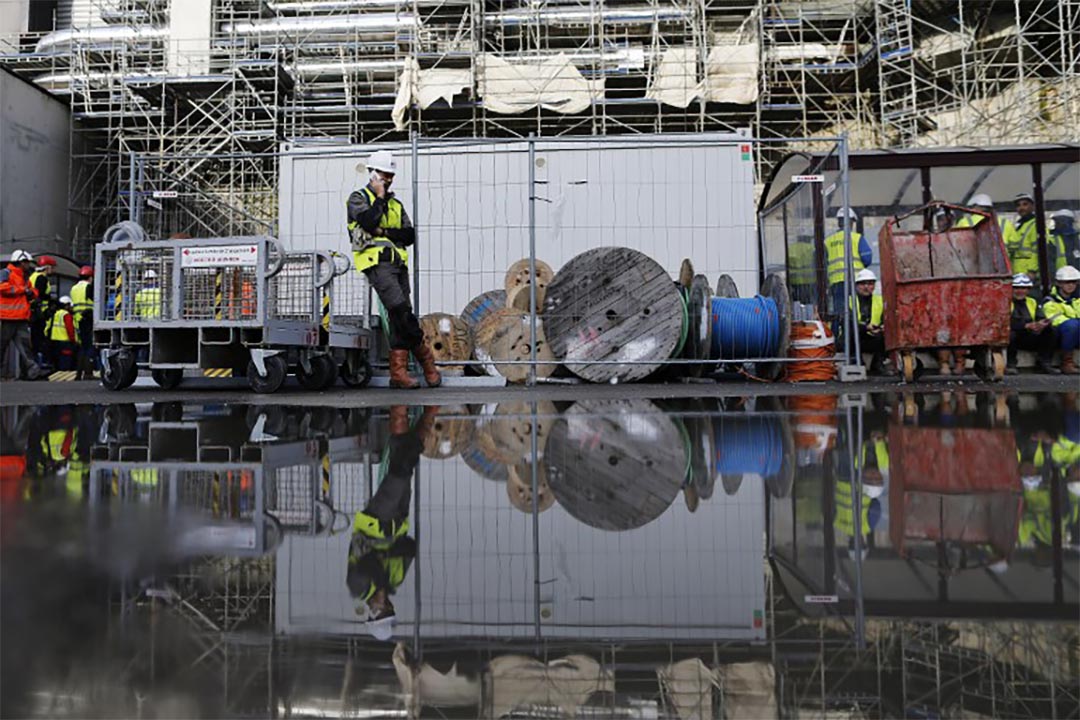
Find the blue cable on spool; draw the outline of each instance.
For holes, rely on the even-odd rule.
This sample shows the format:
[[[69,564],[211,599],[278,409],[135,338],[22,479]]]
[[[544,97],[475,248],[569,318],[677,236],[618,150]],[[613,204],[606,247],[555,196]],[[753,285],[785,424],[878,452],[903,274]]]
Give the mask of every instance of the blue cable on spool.
[[[728,416],[717,416],[712,419],[713,427],[715,472],[724,475],[756,474],[764,478],[776,475],[780,472],[784,461],[783,431],[778,418],[757,416],[734,417]]]
[[[772,298],[758,295],[752,298],[728,298],[714,297],[711,302],[712,318],[712,358],[718,360],[774,357],[780,349],[780,325],[777,304]]]

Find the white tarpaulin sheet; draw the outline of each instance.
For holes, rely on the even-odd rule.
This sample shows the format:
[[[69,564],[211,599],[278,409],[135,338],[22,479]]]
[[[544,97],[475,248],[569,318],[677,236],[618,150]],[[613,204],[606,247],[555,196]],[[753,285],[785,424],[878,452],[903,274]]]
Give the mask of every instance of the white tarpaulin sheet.
[[[535,62],[511,63],[495,55],[487,54],[477,59],[478,90],[486,109],[503,114],[517,114],[538,106],[553,111],[569,114],[582,112],[589,108],[593,99],[603,94],[603,81],[589,82],[564,53]]]
[[[415,58],[408,58],[400,78],[399,89],[391,115],[398,130],[404,130],[407,122],[406,115],[411,103],[416,102],[422,109],[426,109],[439,99],[443,99],[452,107],[453,97],[472,86],[473,78],[471,70],[467,69],[436,68],[421,70]]]
[[[697,65],[698,51],[695,47],[677,47],[666,50],[663,54],[647,91],[646,97],[675,107],[686,108],[696,99],[703,99],[707,101],[740,104],[750,104],[756,101],[758,93],[758,47],[756,42],[738,45],[719,45],[711,49],[705,63],[706,77],[698,81]]]

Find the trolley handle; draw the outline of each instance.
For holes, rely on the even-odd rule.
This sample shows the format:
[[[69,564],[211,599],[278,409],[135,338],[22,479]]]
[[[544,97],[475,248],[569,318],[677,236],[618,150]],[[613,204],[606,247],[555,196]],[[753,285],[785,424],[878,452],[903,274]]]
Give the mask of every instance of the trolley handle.
[[[336,266],[334,260],[330,254],[324,251],[315,251],[314,253],[319,269],[319,273],[316,277],[315,282],[315,287],[320,288],[324,288],[338,275]]]
[[[267,238],[267,241],[270,246],[267,253],[267,257],[269,264],[265,271],[264,276],[268,279],[277,275],[283,269],[286,259],[286,255],[285,250],[281,243],[275,238]]]
[[[346,274],[352,270],[352,260],[348,255],[332,250],[329,253],[333,261],[334,269],[334,276],[337,277]]]
[[[142,226],[131,220],[126,220],[115,224],[106,229],[103,235],[103,243],[110,243],[117,242],[117,235],[126,236],[130,242],[135,243],[148,242],[148,237]]]

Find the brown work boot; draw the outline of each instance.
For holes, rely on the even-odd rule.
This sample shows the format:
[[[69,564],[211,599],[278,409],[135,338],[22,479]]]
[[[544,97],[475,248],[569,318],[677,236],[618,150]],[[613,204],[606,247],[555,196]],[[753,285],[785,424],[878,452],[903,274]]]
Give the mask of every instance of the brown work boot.
[[[939,365],[939,374],[945,376],[952,376],[952,352],[948,350],[938,350],[936,354]]]
[[[389,429],[391,435],[402,435],[409,432],[410,424],[408,414],[408,407],[403,405],[396,405],[390,407],[390,418]]]
[[[954,364],[953,371],[955,375],[964,375],[966,371],[966,363],[968,355],[968,350],[957,350],[953,352]]]
[[[1075,352],[1071,351],[1062,351],[1061,374],[1072,375],[1080,374],[1080,372],[1075,361]]]
[[[407,366],[409,354],[407,350],[391,350],[389,355],[390,375],[390,385],[392,388],[409,389],[415,389],[419,387],[419,382],[408,374]]]
[[[424,441],[431,432],[439,412],[440,406],[425,406],[421,417],[417,424],[417,432],[420,439]]]
[[[413,354],[422,366],[425,381],[429,387],[437,387],[441,385],[441,375],[436,367],[433,353],[430,347],[427,343],[422,341],[413,351]]]

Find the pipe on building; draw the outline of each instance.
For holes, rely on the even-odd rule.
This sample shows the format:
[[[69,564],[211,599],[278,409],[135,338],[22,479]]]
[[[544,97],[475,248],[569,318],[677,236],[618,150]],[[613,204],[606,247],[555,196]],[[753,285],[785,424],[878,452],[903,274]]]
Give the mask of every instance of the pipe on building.
[[[102,43],[127,42],[162,39],[168,37],[168,31],[165,27],[149,26],[145,27],[119,26],[106,26],[83,29],[69,28],[56,31],[40,39],[36,46],[36,52],[43,52],[57,47],[75,44],[90,45]]]
[[[262,35],[296,33],[316,33],[389,30],[414,27],[418,25],[417,18],[411,14],[385,14],[356,15],[339,17],[280,17],[265,21],[229,23],[224,24],[222,31],[239,35]]]
[[[485,16],[484,20],[487,25],[511,26],[538,22],[551,25],[591,23],[597,21],[616,24],[645,24],[660,21],[684,21],[692,19],[692,14],[684,9],[640,6],[625,8],[607,8],[600,10],[569,8],[549,8],[533,11],[508,11],[493,13]]]

